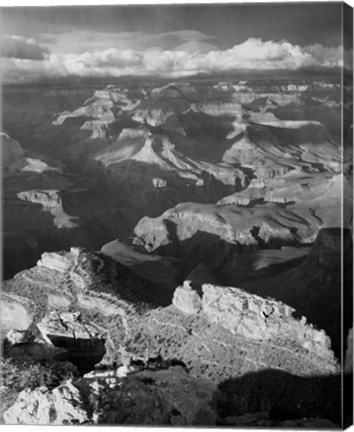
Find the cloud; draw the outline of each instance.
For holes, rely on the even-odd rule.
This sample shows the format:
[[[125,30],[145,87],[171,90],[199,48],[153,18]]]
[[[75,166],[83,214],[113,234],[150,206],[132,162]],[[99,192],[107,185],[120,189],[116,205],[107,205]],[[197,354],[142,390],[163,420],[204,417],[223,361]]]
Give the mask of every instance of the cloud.
[[[174,49],[174,51],[184,51],[190,54],[193,53],[199,53],[206,54],[210,52],[210,51],[214,51],[218,48],[214,45],[203,41],[197,40],[190,40],[192,41],[185,42]]]
[[[3,35],[1,42],[1,53],[2,57],[9,58],[27,59],[36,60],[43,60],[48,53],[47,49],[41,46],[33,39],[29,39],[21,36],[11,35]]]
[[[63,63],[61,59],[49,55],[46,59],[42,61],[26,59],[12,58],[2,58],[1,61],[2,79],[4,83],[21,83],[37,81],[61,77],[65,77],[69,75],[68,71]]]
[[[75,31],[58,34],[41,33],[38,38],[42,45],[52,52],[57,54],[70,52],[80,54],[97,50],[104,50],[108,47],[113,47],[117,49],[131,49],[137,51],[144,51],[153,47],[165,50],[171,50],[184,43],[191,42],[200,42],[215,39],[215,37],[207,35],[202,32],[194,30],[185,30],[169,32],[157,34],[146,34],[142,32],[125,32],[115,33],[95,32],[84,30],[80,31]]]
[[[279,69],[297,69],[301,67],[312,65],[314,61],[311,55],[304,52],[300,46],[284,41],[280,42],[268,41],[264,42],[260,39],[251,38],[241,44],[235,46],[228,50],[211,52],[202,60],[206,67],[216,70],[231,69]]]
[[[308,46],[304,48],[304,52],[309,54],[321,65],[325,67],[331,67],[334,65],[343,66],[343,46],[336,47],[338,48],[330,47],[330,48],[322,46],[321,44],[316,44],[314,45]]]
[[[48,53],[42,61],[30,59],[12,58],[5,64],[3,76],[5,81],[27,80],[69,76],[92,77],[117,77],[127,75],[143,76],[154,75],[165,77],[175,77],[192,75],[198,73],[208,73],[230,71],[241,69],[271,70],[282,69],[297,69],[305,67],[338,67],[343,65],[343,47],[332,48],[324,47],[318,44],[306,47],[292,44],[286,41],[277,42],[251,38],[240,44],[226,50],[218,50],[211,45],[205,50],[201,41],[203,34],[178,32],[178,40],[189,40],[173,50],[159,47],[141,49],[123,48],[117,47],[101,50],[97,49],[80,53]],[[131,33],[120,34],[120,40],[126,39],[131,41]],[[175,39],[176,35],[172,32],[166,35]]]

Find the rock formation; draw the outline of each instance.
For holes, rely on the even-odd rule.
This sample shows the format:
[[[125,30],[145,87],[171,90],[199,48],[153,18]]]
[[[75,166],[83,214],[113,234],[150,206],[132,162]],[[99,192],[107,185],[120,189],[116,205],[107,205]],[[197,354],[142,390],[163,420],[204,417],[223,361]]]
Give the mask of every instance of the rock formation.
[[[34,311],[35,307],[32,300],[21,295],[17,295],[4,290],[2,292],[0,308],[1,306],[1,322],[2,332],[5,333],[10,330],[26,331],[32,324],[34,319],[33,309]]]
[[[173,302],[174,305],[183,312],[187,314],[194,314],[199,312],[202,307],[201,299],[196,291],[192,289],[189,281],[185,281],[182,287],[178,287],[174,293]]]
[[[125,267],[102,255],[90,253],[82,249],[72,248],[70,252],[54,253],[45,253],[36,267],[18,274],[15,278],[4,283],[1,302],[2,308],[1,321],[4,331],[15,330],[29,330],[37,334],[39,329],[43,340],[51,344],[68,349],[79,362],[86,357],[86,364],[91,352],[95,360],[93,364],[101,359],[105,352],[104,339],[112,319],[124,322],[126,314],[133,310],[136,306],[130,302],[136,303],[137,299],[136,293],[144,293],[144,284]],[[95,315],[95,323],[89,323]]]
[[[180,426],[193,425],[215,425],[217,418],[216,404],[217,400],[217,388],[215,384],[209,381],[196,379],[186,373],[183,368],[176,366],[168,369],[154,372],[150,371],[139,372],[122,379],[108,373],[100,374],[91,374],[77,381],[67,381],[52,390],[42,387],[32,391],[27,389],[20,393],[14,405],[3,414],[6,424],[36,424],[59,425],[91,424],[166,425]]]
[[[33,391],[28,389],[19,395],[17,402],[5,412],[6,422],[86,423],[183,424],[215,424],[218,416],[213,406],[217,383],[221,383],[231,377],[238,377],[264,369],[271,369],[309,378],[315,375],[330,376],[340,370],[331,350],[328,335],[306,323],[305,317],[300,320],[293,318],[293,308],[281,302],[249,293],[240,289],[206,284],[202,285],[202,295],[188,282],[176,289],[172,306],[156,308],[138,301],[144,294],[144,285],[123,266],[106,257],[73,247],[70,252],[44,254],[37,267],[23,272],[4,284],[3,296],[12,298],[19,289],[24,309],[28,306],[32,319],[23,326],[34,332],[38,328],[41,340],[65,349],[64,358],[74,362],[83,373],[92,369],[95,363],[100,362],[111,370],[113,364],[125,366],[127,372],[112,374],[109,370],[101,395],[92,401],[86,401],[93,388],[101,388],[99,375],[91,375],[69,385],[65,383],[53,390],[39,388]],[[164,370],[160,372],[137,372],[159,357],[164,360],[158,362]],[[28,354],[32,348],[30,343],[21,348],[26,358],[39,359],[39,351],[30,358]],[[31,398],[41,400],[31,411],[25,409]],[[26,306],[26,298],[41,298],[40,302]],[[181,368],[165,370],[172,363],[186,365]],[[60,407],[60,411],[48,420],[49,412],[53,413],[54,405]],[[9,329],[18,329],[17,321],[6,324]],[[13,345],[8,353],[14,356],[17,345]],[[125,403],[128,393],[136,395],[129,402]],[[189,369],[191,377],[184,372],[185,366]],[[204,400],[202,388],[208,389]],[[130,409],[123,415],[126,405]],[[66,394],[65,401],[58,400]],[[276,403],[270,398],[268,404]],[[204,379],[210,380],[209,384],[204,383]],[[157,410],[151,410],[152,403]]]
[[[4,413],[4,419],[7,424],[40,425],[70,425],[88,423],[89,418],[87,412],[83,407],[84,404],[79,391],[70,381],[50,391],[45,387],[41,387],[34,390],[26,389],[20,393],[15,404]]]
[[[34,191],[24,191],[17,194],[17,197],[22,200],[32,202],[30,203],[38,204],[42,205],[44,211],[49,212],[54,218],[53,223],[59,228],[73,228],[78,227],[77,218],[71,216],[65,213],[62,206],[62,200],[57,190],[36,190]]]
[[[153,179],[153,184],[155,188],[162,188],[167,186],[167,181],[165,179],[158,177],[157,177]]]
[[[86,341],[93,342],[97,339],[103,339],[102,330],[87,322],[83,322],[80,318],[80,312],[72,313],[67,312],[59,313],[52,311],[44,317],[42,321],[37,324],[37,326],[44,340],[50,344],[57,340],[64,339],[71,339],[75,341]]]
[[[215,286],[206,284],[202,286],[203,293],[201,298],[186,282],[183,287],[177,288],[173,301],[174,305],[185,313],[190,314],[203,313],[210,322],[220,325],[234,335],[239,335],[249,339],[266,340],[270,343],[283,345],[294,344],[306,350],[312,355],[323,358],[332,363],[328,370],[336,371],[334,355],[330,348],[330,339],[323,330],[317,330],[311,325],[307,324],[305,316],[298,320],[293,317],[294,309],[286,304],[270,299],[265,299],[236,288]]]
[[[57,161],[43,156],[39,157],[23,149],[20,143],[12,138],[7,134],[3,132],[0,132],[1,148],[1,152],[5,176],[8,177],[15,174],[20,174],[41,173],[49,171],[61,173],[62,169],[61,164]],[[51,166],[52,163],[55,166]]]
[[[2,161],[5,169],[10,167],[11,165],[19,159],[22,158],[25,153],[24,149],[23,149],[18,141],[11,139],[5,132],[1,132],[0,136],[1,140]]]

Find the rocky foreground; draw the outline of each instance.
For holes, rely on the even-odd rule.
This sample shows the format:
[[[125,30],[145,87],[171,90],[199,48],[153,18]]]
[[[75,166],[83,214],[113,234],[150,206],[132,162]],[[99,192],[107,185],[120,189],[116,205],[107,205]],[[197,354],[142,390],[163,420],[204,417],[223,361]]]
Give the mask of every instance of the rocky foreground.
[[[69,252],[45,253],[35,267],[24,271],[4,283],[1,302],[4,355],[8,370],[2,386],[3,419],[6,423],[39,424],[153,424],[188,425],[234,425],[332,427],[340,424],[340,366],[331,347],[331,340],[324,330],[318,329],[304,317],[295,318],[295,310],[285,303],[236,288],[207,284],[197,288],[188,280],[176,289],[169,306],[160,306],[152,301],[156,298],[151,284],[135,275],[129,268],[100,253],[93,253],[81,248],[72,248]],[[60,365],[61,375],[52,377],[53,364]]]

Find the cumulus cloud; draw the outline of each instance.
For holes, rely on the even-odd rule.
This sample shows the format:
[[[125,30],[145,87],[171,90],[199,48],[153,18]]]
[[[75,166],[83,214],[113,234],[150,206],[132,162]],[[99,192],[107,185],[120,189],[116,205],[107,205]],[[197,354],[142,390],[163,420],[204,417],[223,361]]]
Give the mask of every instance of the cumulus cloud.
[[[329,48],[318,45],[303,47],[284,41],[263,41],[259,39],[252,38],[227,50],[208,49],[195,51],[188,49],[183,49],[183,44],[173,50],[159,48],[140,50],[116,47],[102,50],[96,50],[79,53],[49,53],[41,62],[31,59],[12,58],[5,66],[3,76],[10,80],[23,79],[62,77],[69,76],[92,77],[133,75],[137,76],[156,75],[167,77],[189,76],[198,73],[230,71],[241,69],[271,70],[280,69],[297,69],[305,67],[338,67],[343,65],[343,47]],[[192,34],[184,34],[185,40],[193,38]],[[196,43],[200,35],[194,35]],[[198,43],[193,44],[198,49]]]
[[[332,47],[325,47],[320,44],[316,44],[314,45],[308,46],[304,48],[304,52],[310,54],[321,66],[328,67],[334,67],[332,65],[343,66],[343,48],[344,47],[340,46],[336,48]]]
[[[26,38],[21,36],[11,35],[3,35],[1,42],[1,53],[2,57],[9,58],[27,59],[36,60],[43,60],[48,53],[47,49],[41,46],[33,39]]]

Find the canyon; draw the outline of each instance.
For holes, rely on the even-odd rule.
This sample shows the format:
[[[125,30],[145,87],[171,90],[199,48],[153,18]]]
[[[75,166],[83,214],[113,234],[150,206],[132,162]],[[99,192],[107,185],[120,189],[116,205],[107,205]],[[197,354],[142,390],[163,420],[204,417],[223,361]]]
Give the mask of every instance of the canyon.
[[[65,88],[59,84],[5,85],[2,142],[3,178],[3,287],[1,293],[2,363],[8,374],[0,391],[4,402],[0,419],[11,424],[94,424],[295,427],[339,427],[342,423],[340,402],[342,365],[351,377],[352,341],[352,241],[353,217],[352,123],[349,113],[342,124],[341,111],[352,112],[352,98],[342,105],[340,77],[335,73],[318,77],[205,79],[149,80],[70,84]],[[342,306],[342,292],[346,292],[347,304]],[[345,90],[352,95],[352,85],[346,84]]]

